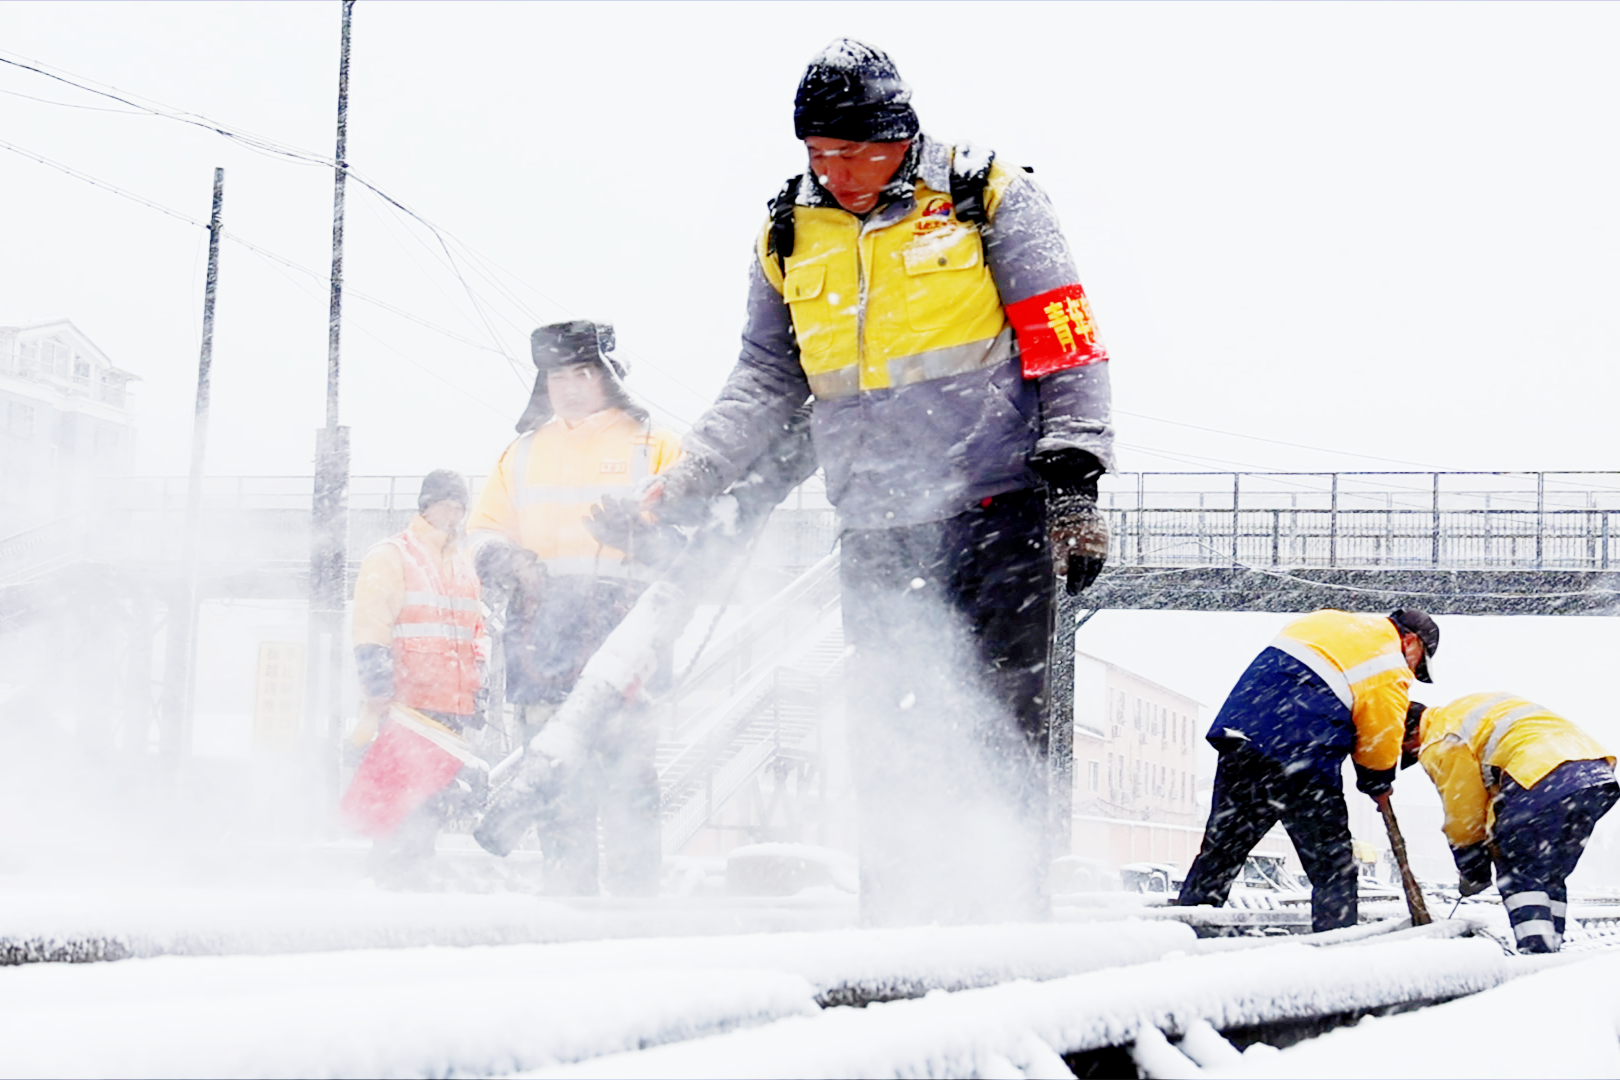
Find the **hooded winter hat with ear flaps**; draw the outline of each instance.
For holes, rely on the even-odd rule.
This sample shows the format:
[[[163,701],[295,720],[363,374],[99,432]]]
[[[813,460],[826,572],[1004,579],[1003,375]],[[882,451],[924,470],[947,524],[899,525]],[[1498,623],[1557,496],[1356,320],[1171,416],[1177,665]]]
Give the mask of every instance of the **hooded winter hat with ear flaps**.
[[[550,371],[567,366],[591,363],[599,364],[609,383],[608,396],[610,403],[644,420],[646,411],[634,405],[622,383],[628,369],[618,358],[606,355],[615,348],[615,334],[611,324],[598,324],[588,320],[573,320],[539,327],[531,333],[531,354],[537,369],[537,377],[529,404],[515,426],[520,435],[540,427],[552,417],[553,411],[547,386],[547,376]]]

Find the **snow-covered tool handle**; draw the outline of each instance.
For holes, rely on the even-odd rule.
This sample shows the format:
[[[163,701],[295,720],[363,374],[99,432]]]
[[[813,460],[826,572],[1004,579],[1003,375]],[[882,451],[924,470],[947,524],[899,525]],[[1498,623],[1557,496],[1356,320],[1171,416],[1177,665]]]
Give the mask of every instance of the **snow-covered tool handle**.
[[[1417,881],[1410,867],[1405,845],[1387,792],[1375,798],[1385,824],[1394,856],[1401,874],[1402,882],[1413,926],[1429,925],[1432,921]]]

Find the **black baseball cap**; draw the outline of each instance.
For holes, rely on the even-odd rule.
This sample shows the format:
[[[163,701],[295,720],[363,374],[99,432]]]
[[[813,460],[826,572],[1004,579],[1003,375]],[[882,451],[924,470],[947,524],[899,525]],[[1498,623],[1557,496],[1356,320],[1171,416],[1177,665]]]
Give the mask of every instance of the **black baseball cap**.
[[[1417,679],[1426,683],[1432,683],[1428,667],[1429,661],[1438,651],[1440,634],[1437,624],[1427,613],[1419,609],[1399,609],[1389,614],[1389,618],[1400,631],[1416,634],[1424,646],[1424,655],[1414,672]]]

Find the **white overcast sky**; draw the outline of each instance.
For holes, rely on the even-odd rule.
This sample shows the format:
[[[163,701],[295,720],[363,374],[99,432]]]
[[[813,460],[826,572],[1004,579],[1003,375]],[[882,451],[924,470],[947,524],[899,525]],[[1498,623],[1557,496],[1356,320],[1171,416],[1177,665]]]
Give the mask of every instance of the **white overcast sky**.
[[[486,473],[528,396],[527,332],[540,322],[579,316],[613,320],[639,392],[677,427],[702,411],[734,361],[747,263],[767,198],[804,163],[791,126],[791,97],[806,60],[834,36],[853,35],[888,49],[911,84],[924,129],[1031,166],[1056,203],[1111,355],[1123,469],[1614,468],[1615,362],[1620,356],[1620,148],[1615,133],[1620,5],[1586,3],[494,4],[361,1],[354,18],[349,159],[355,169],[449,234],[465,287],[426,230],[350,183],[342,409],[358,474],[418,474],[440,465]],[[0,65],[0,140],[204,221],[214,165],[227,168],[226,229],[315,273],[294,272],[232,243],[223,251],[209,472],[307,475],[323,407],[331,171],[261,155],[204,130],[141,114],[11,65]],[[206,248],[204,231],[0,148],[0,323],[68,316],[140,382],[140,471],[179,475],[186,465]],[[153,2],[0,4],[0,53],[325,156],[332,153],[339,4]],[[1612,619],[1451,620],[1434,700],[1498,684],[1563,708],[1620,744],[1607,672],[1617,639]],[[1283,618],[1105,612],[1082,632],[1082,644],[1214,705]],[[436,331],[359,298],[360,292],[435,325]]]

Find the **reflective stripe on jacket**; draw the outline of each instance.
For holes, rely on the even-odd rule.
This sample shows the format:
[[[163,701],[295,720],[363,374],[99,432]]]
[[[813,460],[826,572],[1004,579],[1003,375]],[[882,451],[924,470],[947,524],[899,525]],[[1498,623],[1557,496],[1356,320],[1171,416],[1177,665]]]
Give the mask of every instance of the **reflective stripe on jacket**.
[[[624,552],[603,546],[583,527],[593,505],[609,494],[626,498],[633,483],[664,471],[681,455],[677,438],[671,433],[638,421],[618,408],[608,408],[571,427],[559,417],[518,438],[505,450],[469,517],[468,531],[493,530],[538,555],[552,573],[631,577],[637,570],[623,562]]]
[[[354,643],[388,645],[393,663],[394,701],[422,710],[466,716],[474,712],[487,645],[483,635],[479,584],[473,569],[460,547],[418,515],[406,530],[374,546],[366,555],[356,581]]]
[[[1399,761],[1412,674],[1402,652],[1399,632],[1387,616],[1323,609],[1290,623],[1270,644],[1310,668],[1349,711],[1357,735],[1351,759],[1367,769],[1380,770],[1394,768]]]
[[[1452,847],[1464,847],[1486,840],[1490,830],[1491,803],[1501,783],[1495,769],[1506,773],[1523,788],[1531,789],[1564,762],[1603,759],[1612,767],[1616,759],[1575,724],[1543,707],[1507,693],[1477,693],[1424,711],[1420,727],[1420,762],[1440,792],[1445,814],[1444,831]]]
[[[814,395],[813,435],[830,498],[847,528],[895,528],[953,517],[985,497],[1033,487],[1039,482],[1027,461],[1036,450],[1084,449],[1108,466],[1113,459],[1106,356],[1101,348],[1062,233],[1046,196],[1024,173],[993,165],[984,198],[990,221],[981,227],[959,221],[949,195],[953,148],[922,137],[912,192],[860,218],[832,204],[808,176],[801,179],[794,214],[795,245],[783,271],[767,248],[768,226],[757,241],[741,357],[715,405],[696,423],[685,445],[712,465],[724,484],[761,453],[795,408]]]

